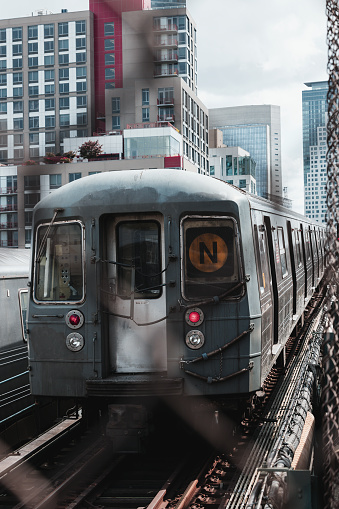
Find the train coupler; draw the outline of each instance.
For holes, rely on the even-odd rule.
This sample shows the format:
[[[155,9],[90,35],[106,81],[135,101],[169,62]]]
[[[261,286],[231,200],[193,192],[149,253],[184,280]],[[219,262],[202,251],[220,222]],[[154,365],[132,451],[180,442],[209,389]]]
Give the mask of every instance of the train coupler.
[[[145,407],[141,405],[121,404],[113,404],[108,406],[108,421],[106,427],[106,436],[112,441],[114,450],[115,452],[126,453],[138,453],[142,452],[143,439],[148,435],[148,424],[147,411]]]

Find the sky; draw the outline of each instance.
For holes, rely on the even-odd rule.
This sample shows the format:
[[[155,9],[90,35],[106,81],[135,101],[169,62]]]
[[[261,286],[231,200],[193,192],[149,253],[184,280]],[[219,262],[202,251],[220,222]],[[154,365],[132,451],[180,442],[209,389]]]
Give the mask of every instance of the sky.
[[[303,213],[302,113],[302,90],[307,89],[303,83],[328,80],[327,65],[326,26],[325,0],[187,0],[188,9],[197,23],[198,37],[198,95],[208,108],[260,104],[270,104],[279,105],[281,109],[282,145],[282,166],[283,186],[288,188],[288,196],[293,202],[293,210]],[[12,0],[12,2],[2,2],[1,15],[2,19],[31,15],[34,11],[42,9],[55,13],[60,13],[63,7],[69,11],[88,10],[88,0],[28,0]]]

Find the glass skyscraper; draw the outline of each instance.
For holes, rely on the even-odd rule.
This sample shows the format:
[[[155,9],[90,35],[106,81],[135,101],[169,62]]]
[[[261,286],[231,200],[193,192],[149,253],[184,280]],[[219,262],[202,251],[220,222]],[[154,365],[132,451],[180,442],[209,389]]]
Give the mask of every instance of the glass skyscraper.
[[[302,106],[303,128],[303,153],[304,175],[304,183],[306,186],[307,180],[307,175],[310,171],[310,147],[318,144],[317,135],[318,137],[317,129],[326,125],[327,102],[328,82],[326,81],[322,81],[320,82],[310,82],[305,84],[309,89],[302,92]]]

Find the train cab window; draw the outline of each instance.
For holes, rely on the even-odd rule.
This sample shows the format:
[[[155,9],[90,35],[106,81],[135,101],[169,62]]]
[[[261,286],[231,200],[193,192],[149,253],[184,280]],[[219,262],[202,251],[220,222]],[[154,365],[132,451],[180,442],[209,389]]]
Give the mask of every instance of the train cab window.
[[[118,293],[121,298],[130,298],[133,292],[136,297],[149,298],[158,298],[161,294],[161,281],[162,283],[161,268],[160,239],[160,225],[155,221],[133,221],[129,222],[122,222],[117,225],[117,259],[118,281]]]
[[[288,273],[287,263],[286,252],[285,246],[284,233],[282,228],[278,228],[278,241],[279,247],[280,259],[282,274],[283,279]]]
[[[183,290],[183,294],[186,299],[191,300],[216,296],[228,298],[240,297],[244,290],[242,285],[238,286],[242,279],[241,270],[239,239],[236,222],[230,218],[215,218],[211,219],[192,217],[182,220],[182,228]],[[231,287],[236,287],[233,292]]]
[[[64,302],[68,301],[77,302],[82,301],[84,297],[83,243],[83,228],[80,222],[68,222],[66,223],[55,223],[51,226],[46,224],[39,226],[37,232],[35,262],[35,280],[34,293],[36,301],[59,302]]]

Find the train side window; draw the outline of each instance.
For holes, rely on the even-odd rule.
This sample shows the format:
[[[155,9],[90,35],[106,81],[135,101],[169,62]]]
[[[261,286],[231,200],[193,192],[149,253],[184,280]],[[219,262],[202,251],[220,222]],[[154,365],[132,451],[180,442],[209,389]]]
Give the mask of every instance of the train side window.
[[[282,274],[283,279],[288,273],[287,262],[285,245],[284,234],[282,227],[278,227],[278,239],[279,249]]]
[[[257,225],[254,225],[256,250],[258,254],[258,270],[260,291],[262,295],[263,294],[270,289],[269,282],[270,282],[269,275],[268,260],[268,256],[266,236],[266,230],[260,231],[259,233]]]
[[[27,342],[27,320],[28,298],[28,290],[26,289],[19,289],[18,294],[19,302],[20,316],[23,341]]]
[[[310,260],[311,256],[310,245],[310,237],[308,229],[306,232],[305,230],[305,243],[306,255],[306,259],[307,261]]]
[[[294,230],[295,239],[296,253],[297,266],[300,267],[302,264],[301,244],[300,238],[300,234],[299,230]]]
[[[241,261],[237,223],[231,218],[214,218],[190,217],[183,220],[182,225],[183,295],[187,300],[195,300],[201,298],[218,296],[225,298],[232,298],[241,296],[244,291],[243,285],[239,285],[242,279],[241,270]],[[235,287],[234,292],[231,287]]]
[[[132,221],[128,222],[122,222],[117,225],[117,256],[118,278],[118,292],[120,297],[125,298],[131,298],[132,292],[136,297],[149,298],[158,298],[162,292],[161,285],[162,281],[161,268],[160,237],[160,225],[155,221]]]
[[[34,296],[37,301],[63,303],[68,301],[75,302],[81,302],[84,298],[83,238],[84,236],[84,229],[82,224],[78,221],[74,222],[55,223],[51,226],[46,224],[39,226],[37,231],[35,261],[35,275]]]

